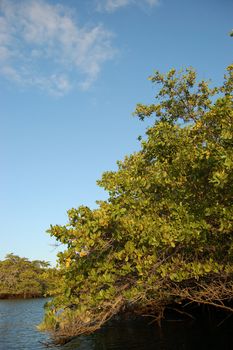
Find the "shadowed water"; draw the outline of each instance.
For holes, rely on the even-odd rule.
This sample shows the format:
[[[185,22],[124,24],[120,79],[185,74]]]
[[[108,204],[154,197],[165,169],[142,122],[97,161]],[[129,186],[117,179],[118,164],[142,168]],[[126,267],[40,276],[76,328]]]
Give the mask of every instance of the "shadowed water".
[[[51,350],[59,349],[64,350],[150,350],[205,350],[209,349],[214,350],[233,350],[233,322],[228,320],[220,325],[214,324],[208,320],[201,320],[197,322],[174,319],[170,319],[163,323],[162,329],[160,329],[153,323],[149,325],[150,319],[141,320],[113,322],[95,334],[90,336],[80,337],[72,342],[60,347],[52,347]],[[42,343],[49,339],[46,334],[37,331],[36,326],[41,320],[43,316],[43,306],[46,299],[31,299],[27,300],[0,300],[0,350],[39,350],[47,348]]]

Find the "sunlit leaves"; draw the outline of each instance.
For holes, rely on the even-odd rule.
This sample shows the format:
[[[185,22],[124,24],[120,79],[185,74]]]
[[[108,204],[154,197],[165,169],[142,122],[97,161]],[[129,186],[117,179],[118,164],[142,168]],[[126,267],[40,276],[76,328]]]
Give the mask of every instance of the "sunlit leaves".
[[[232,273],[233,249],[233,211],[232,207],[233,191],[233,123],[232,80],[232,65],[229,69],[221,88],[210,88],[206,81],[197,82],[195,70],[189,69],[181,73],[173,69],[165,75],[157,72],[151,77],[151,82],[160,86],[155,103],[148,105],[138,104],[135,113],[142,120],[146,117],[155,116],[155,123],[146,131],[147,137],[141,144],[141,150],[118,162],[118,170],[104,173],[98,184],[109,192],[108,200],[99,202],[97,209],[92,210],[83,206],[68,211],[69,223],[65,226],[51,226],[49,232],[61,242],[67,245],[67,250],[59,254],[60,268],[64,276],[64,286],[61,290],[61,295],[50,304],[57,310],[71,309],[63,314],[63,319],[69,318],[85,320],[86,327],[92,327],[91,318],[97,320],[104,315],[100,313],[119,299],[125,307],[134,303],[135,307],[158,300],[164,304],[176,297],[169,293],[175,282],[177,297],[180,284],[186,282],[194,288],[194,281],[228,274]],[[55,326],[62,328],[59,317]]]

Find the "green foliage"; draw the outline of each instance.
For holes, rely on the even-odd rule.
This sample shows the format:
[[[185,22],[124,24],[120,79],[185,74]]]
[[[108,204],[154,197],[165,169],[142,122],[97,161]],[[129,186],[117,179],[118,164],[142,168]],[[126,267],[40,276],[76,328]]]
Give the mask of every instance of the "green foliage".
[[[233,209],[232,205],[233,193],[233,119],[232,104],[233,66],[229,66],[223,85],[219,88],[210,88],[207,82],[203,81],[196,83],[196,72],[192,69],[188,69],[184,72],[177,72],[174,68],[165,75],[156,72],[149,80],[160,87],[156,97],[156,104],[146,105],[138,104],[135,113],[142,121],[146,117],[155,117],[154,125],[147,130],[147,139],[142,141],[141,150],[118,162],[118,170],[104,173],[98,184],[110,193],[107,201],[98,201],[98,209],[92,210],[83,206],[68,211],[69,222],[64,226],[51,226],[49,233],[62,243],[67,245],[67,250],[59,254],[60,269],[64,279],[60,295],[49,304],[45,318],[45,327],[52,328],[55,334],[69,336],[91,331],[98,327],[119,310],[133,305],[133,309],[142,310],[148,306],[165,305],[178,297],[184,298],[184,290],[191,299],[206,303],[215,302],[217,297],[207,290],[213,281],[231,280],[233,255]],[[224,300],[232,297],[225,283]],[[219,288],[218,295],[221,307],[223,289]],[[200,293],[202,286],[207,294]]]
[[[57,288],[59,284],[58,273],[56,269],[49,267],[49,263],[44,261],[34,260],[36,261],[30,261],[26,258],[22,258],[16,255],[12,254],[8,254],[4,260],[0,262],[0,298],[21,297],[38,297],[51,295],[55,294]]]

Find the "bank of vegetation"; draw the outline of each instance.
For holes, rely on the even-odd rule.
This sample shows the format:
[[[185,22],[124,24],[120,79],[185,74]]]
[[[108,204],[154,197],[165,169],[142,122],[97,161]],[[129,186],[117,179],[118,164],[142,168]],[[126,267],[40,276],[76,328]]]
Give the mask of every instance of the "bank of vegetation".
[[[26,258],[15,255],[11,253],[6,256],[4,260],[0,261],[0,299],[25,298],[30,298],[43,297],[50,296],[56,294],[58,287],[59,283],[59,279],[58,272],[55,268],[52,268],[48,262],[37,260],[31,261]]]
[[[233,66],[229,66],[222,86],[211,88],[206,81],[197,81],[195,70],[189,69],[179,72],[172,68],[166,75],[156,72],[150,79],[157,89],[155,101],[150,105],[137,104],[135,114],[142,121],[146,118],[154,118],[154,124],[147,129],[146,138],[141,140],[141,149],[118,163],[118,170],[104,173],[98,184],[109,193],[108,200],[98,202],[98,208],[93,210],[83,206],[68,211],[68,222],[65,226],[53,225],[48,232],[68,248],[59,255],[59,267],[63,277],[60,293],[48,304],[44,321],[40,328],[51,331],[56,341],[66,341],[80,334],[93,332],[115,315],[125,312],[150,315],[159,321],[163,316],[166,306],[171,304],[194,303],[214,306],[227,312],[232,313],[233,279],[233,103],[232,99],[233,77]]]

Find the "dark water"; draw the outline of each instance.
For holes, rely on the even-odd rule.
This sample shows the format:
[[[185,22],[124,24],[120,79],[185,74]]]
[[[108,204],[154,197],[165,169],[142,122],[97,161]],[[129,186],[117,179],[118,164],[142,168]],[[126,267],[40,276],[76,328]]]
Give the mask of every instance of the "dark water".
[[[143,321],[139,320],[129,321],[121,321],[110,324],[94,335],[82,337],[64,346],[49,348],[53,350],[59,349],[62,350],[149,350],[209,350],[233,350],[233,327],[232,316],[220,325],[221,319],[214,323],[209,319],[204,319],[197,322],[180,320],[176,316],[175,320],[170,316],[163,324],[162,330],[154,324],[147,324],[151,321],[148,317]],[[44,299],[32,299],[28,300],[0,300],[0,350],[36,350],[47,349],[41,342],[48,340],[47,334],[37,331],[36,326],[41,320],[43,316],[43,311]]]

